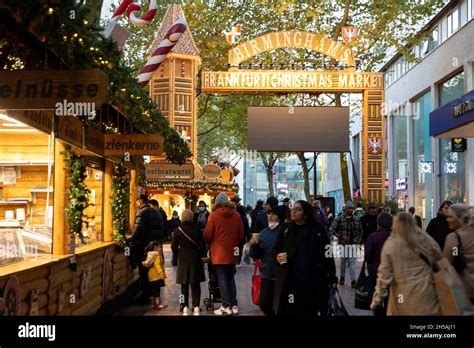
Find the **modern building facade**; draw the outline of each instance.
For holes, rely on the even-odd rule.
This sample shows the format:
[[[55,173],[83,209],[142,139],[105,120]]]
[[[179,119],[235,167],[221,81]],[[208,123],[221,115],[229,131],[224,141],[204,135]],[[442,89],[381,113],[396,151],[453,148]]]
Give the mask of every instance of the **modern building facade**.
[[[273,186],[275,195],[281,202],[285,197],[289,197],[293,202],[299,199],[306,199],[304,191],[304,181],[302,168],[299,160],[295,154],[276,161],[273,172]],[[266,170],[261,159],[258,157],[255,159],[243,159],[243,170],[236,179],[239,184],[239,193],[243,199],[244,203],[255,207],[257,200],[265,200],[269,195],[269,190]],[[322,158],[318,156],[317,165],[318,193],[321,193],[323,178],[321,172],[322,162]],[[309,182],[311,195],[314,191],[314,173],[312,169],[309,174]],[[314,157],[313,153],[306,153],[307,162],[309,167],[313,165]]]
[[[401,208],[414,206],[418,214],[427,221],[436,215],[438,207],[442,201],[448,199],[454,202],[474,204],[474,138],[466,139],[467,150],[462,152],[453,152],[451,148],[455,132],[437,138],[430,136],[430,123],[443,121],[438,117],[451,117],[451,115],[444,116],[436,111],[441,107],[456,100],[474,89],[473,81],[474,41],[474,0],[450,1],[426,26],[431,35],[418,46],[411,48],[411,52],[419,58],[419,63],[410,63],[402,54],[397,54],[380,69],[385,75],[385,106],[387,142],[386,146],[387,156],[386,170],[389,195],[397,198]]]

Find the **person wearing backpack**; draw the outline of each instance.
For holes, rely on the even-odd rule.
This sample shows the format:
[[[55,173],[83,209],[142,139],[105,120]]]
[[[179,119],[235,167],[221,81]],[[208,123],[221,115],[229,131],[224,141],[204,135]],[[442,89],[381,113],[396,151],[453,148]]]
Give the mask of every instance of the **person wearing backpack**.
[[[447,217],[447,221],[450,229],[455,230],[446,237],[443,253],[446,258],[451,262],[458,272],[464,284],[465,291],[474,306],[474,215],[471,207],[464,204],[453,204],[450,208]]]

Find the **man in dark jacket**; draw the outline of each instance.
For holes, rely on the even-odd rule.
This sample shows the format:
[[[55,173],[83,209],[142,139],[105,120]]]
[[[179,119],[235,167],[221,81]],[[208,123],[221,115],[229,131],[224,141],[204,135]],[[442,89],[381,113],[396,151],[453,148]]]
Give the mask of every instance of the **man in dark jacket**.
[[[371,203],[368,207],[368,213],[364,215],[360,218],[361,225],[363,233],[362,239],[362,243],[366,242],[369,235],[377,230],[377,209],[375,204]]]
[[[239,245],[239,254],[237,264],[237,268],[238,268],[242,267],[241,263],[242,259],[243,247],[246,242],[250,240],[250,230],[249,228],[247,216],[244,207],[240,204],[241,200],[239,195],[235,195],[231,200],[235,205],[237,213],[241,216],[242,221],[244,230],[244,236]]]
[[[139,268],[142,295],[147,302],[150,296],[148,277],[148,269],[142,265],[142,262],[145,258],[144,248],[152,241],[158,241],[162,242],[163,237],[162,230],[162,218],[161,214],[150,206],[146,195],[140,195],[136,202],[139,210],[136,212],[134,230],[130,239],[132,243],[132,251],[133,257]]]
[[[168,240],[169,238],[167,226],[167,216],[166,212],[162,209],[157,200],[153,199],[152,199],[148,201],[150,202],[149,203],[152,208],[156,210],[161,214],[162,218],[162,228],[163,240]]]
[[[369,277],[371,278],[372,290],[372,295],[374,291],[377,279],[377,273],[381,258],[381,252],[384,244],[390,235],[393,221],[392,215],[387,213],[380,213],[377,218],[377,225],[380,227],[377,231],[369,235],[367,240],[365,243],[365,260],[368,264]],[[383,316],[386,314],[388,297],[387,295],[384,305],[377,307],[374,311],[374,315],[379,316]]]
[[[258,200],[255,207],[252,212],[251,215],[251,227],[250,229],[251,233],[258,233],[254,230],[256,230],[256,223],[259,215],[263,210],[264,201],[262,200]]]
[[[441,205],[438,211],[437,216],[430,221],[426,229],[426,231],[432,238],[436,240],[442,251],[444,248],[445,240],[447,235],[454,231],[448,227],[447,216],[449,212],[452,202],[450,201],[444,201]]]

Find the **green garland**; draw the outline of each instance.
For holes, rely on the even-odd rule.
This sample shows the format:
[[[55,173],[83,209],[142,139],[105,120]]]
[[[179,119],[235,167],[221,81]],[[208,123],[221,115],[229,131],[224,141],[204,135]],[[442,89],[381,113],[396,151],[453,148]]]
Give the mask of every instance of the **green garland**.
[[[116,243],[116,247],[118,250],[122,250],[128,245],[125,237],[130,231],[129,217],[130,197],[130,190],[129,181],[130,181],[127,168],[121,163],[115,166],[115,174],[113,177],[111,189],[112,193],[111,198],[113,225],[113,236]]]
[[[87,216],[83,213],[87,207],[91,205],[89,199],[90,191],[85,184],[85,180],[87,176],[87,171],[85,161],[81,156],[76,155],[70,148],[63,152],[65,162],[69,165],[64,167],[65,171],[69,172],[69,188],[64,192],[69,198],[69,203],[65,210],[66,215],[70,231],[70,234],[77,235],[80,239],[82,243],[85,243],[87,237],[83,235],[82,230],[83,224],[88,222],[83,219]]]
[[[145,181],[142,186],[146,189],[154,189],[170,191],[171,190],[198,191],[215,192],[238,192],[240,186],[236,183],[230,182],[211,182],[189,181],[183,181],[172,180],[168,181]]]

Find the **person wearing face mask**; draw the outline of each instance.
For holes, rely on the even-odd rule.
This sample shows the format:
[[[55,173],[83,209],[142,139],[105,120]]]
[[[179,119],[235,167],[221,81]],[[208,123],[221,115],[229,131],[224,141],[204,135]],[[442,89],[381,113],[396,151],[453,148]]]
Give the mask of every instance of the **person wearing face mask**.
[[[249,256],[255,260],[261,260],[259,269],[261,277],[261,281],[259,295],[259,307],[266,316],[273,316],[274,283],[278,266],[276,260],[273,256],[272,251],[277,235],[282,232],[285,225],[286,211],[283,206],[274,207],[267,213],[268,219],[268,226],[261,231],[258,235],[254,233],[250,241],[250,249]]]
[[[198,209],[196,213],[194,214],[194,218],[193,222],[197,225],[200,231],[203,232],[205,228],[210,213],[207,209],[207,206],[205,202],[201,200],[198,205]]]
[[[180,221],[178,213],[175,209],[175,211],[173,211],[172,217],[168,222],[168,231],[170,231],[173,233],[174,230],[178,228],[181,224],[181,219]],[[178,254],[173,252],[172,257],[172,266],[177,266],[177,264]],[[171,238],[173,237],[172,235]]]

